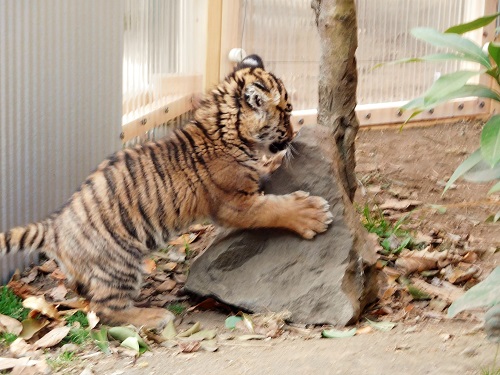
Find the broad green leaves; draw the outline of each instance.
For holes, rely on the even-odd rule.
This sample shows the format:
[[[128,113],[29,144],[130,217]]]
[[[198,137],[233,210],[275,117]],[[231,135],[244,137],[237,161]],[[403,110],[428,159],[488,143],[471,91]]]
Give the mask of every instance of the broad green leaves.
[[[500,115],[495,115],[484,126],[481,136],[481,147],[472,154],[463,162],[457,168],[447,183],[443,192],[446,192],[449,188],[459,177],[463,177],[468,180],[474,182],[484,182],[494,180],[500,178]],[[500,191],[500,183],[498,183],[490,189],[489,194]]]
[[[484,126],[481,136],[481,152],[484,159],[486,161],[493,167],[500,161],[500,115],[494,115]]]
[[[422,40],[437,47],[454,50],[460,56],[467,60],[477,62],[485,67],[489,70],[492,66],[487,53],[483,51],[481,47],[472,41],[457,34],[447,33],[442,33],[434,29],[420,27],[422,28],[415,28],[411,30],[411,34],[418,39]]]
[[[496,13],[496,14],[485,16],[477,19],[470,22],[450,27],[444,33],[449,33],[462,34],[474,30],[478,29],[487,25],[494,21],[500,14],[500,13]]]

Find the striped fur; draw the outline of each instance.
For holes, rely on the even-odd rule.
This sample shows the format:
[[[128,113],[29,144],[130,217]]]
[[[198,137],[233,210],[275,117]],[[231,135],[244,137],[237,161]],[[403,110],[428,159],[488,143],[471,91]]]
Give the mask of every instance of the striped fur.
[[[101,163],[61,209],[42,222],[15,228],[0,235],[0,254],[24,250],[41,249],[50,257],[56,259],[76,291],[90,300],[92,306],[104,321],[161,327],[173,317],[167,310],[155,308],[136,308],[133,303],[141,285],[142,258],[151,251],[165,245],[170,237],[196,220],[210,218],[222,226],[244,228],[267,227],[280,227],[295,231],[306,239],[326,230],[332,218],[326,201],[303,192],[280,196],[259,194],[259,180],[270,170],[259,161],[285,148],[293,136],[290,121],[291,105],[283,83],[272,74],[263,69],[262,60],[253,58],[250,64],[241,63],[235,71],[203,98],[192,122],[163,139],[120,151]]]

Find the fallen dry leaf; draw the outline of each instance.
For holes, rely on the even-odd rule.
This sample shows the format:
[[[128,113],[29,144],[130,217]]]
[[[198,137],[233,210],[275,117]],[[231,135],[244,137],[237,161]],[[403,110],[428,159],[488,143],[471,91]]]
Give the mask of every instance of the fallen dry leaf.
[[[36,278],[38,274],[38,267],[34,267],[29,273],[28,275],[20,279],[20,281],[25,283],[28,284],[34,281]]]
[[[87,313],[87,317],[89,328],[90,329],[91,329],[95,328],[98,323],[100,319],[99,318],[94,311],[89,311],[91,312]]]
[[[423,280],[416,278],[412,278],[411,281],[412,284],[419,289],[429,294],[437,297],[445,301],[450,304],[463,295],[465,292],[461,289],[450,283],[442,280],[439,286],[433,285],[428,283]]]
[[[66,275],[58,268],[57,268],[48,276],[51,278],[58,281],[61,281],[66,279]]]
[[[143,260],[143,271],[147,274],[152,274],[155,272],[156,268],[156,262],[153,260],[149,258]]]
[[[53,288],[49,293],[49,296],[55,301],[63,301],[68,292],[68,290],[64,284],[62,283],[60,283],[57,287]]]
[[[29,344],[23,339],[19,337],[17,339],[12,342],[9,346],[9,351],[13,356],[17,358],[24,357],[28,357],[32,358],[34,357],[34,353],[33,346]],[[41,350],[36,354],[42,354]]]
[[[45,300],[44,296],[30,296],[25,299],[22,303],[23,307],[31,309],[39,312],[44,315],[54,319],[59,319],[59,313],[53,304],[50,303]]]
[[[0,332],[5,332],[13,334],[17,336],[21,333],[22,329],[22,323],[15,319],[9,316],[0,314]]]
[[[57,263],[53,260],[49,260],[37,267],[41,272],[49,274],[53,272],[57,269]]]
[[[55,328],[38,340],[33,344],[33,348],[37,349],[38,348],[47,348],[56,345],[66,337],[69,332],[71,328],[67,326],[64,326]]]
[[[24,339],[27,340],[31,339],[34,335],[50,323],[47,319],[25,319],[22,323],[23,328],[19,336]]]
[[[480,275],[481,271],[478,266],[467,263],[460,263],[454,267],[450,265],[445,269],[446,271],[444,274],[445,279],[454,284],[460,283],[468,280],[475,276],[476,278]]]
[[[412,207],[418,206],[422,204],[422,202],[417,200],[406,200],[388,199],[382,204],[378,207],[382,210],[389,209],[400,211],[408,209]]]
[[[187,244],[191,244],[197,238],[199,234],[197,233],[186,233],[171,241],[169,241],[170,246],[171,245],[178,246],[183,246]]]
[[[10,280],[7,286],[10,290],[15,294],[22,299],[23,299],[30,296],[36,295],[38,291],[37,288],[35,288],[23,282],[14,280]]]
[[[356,335],[360,335],[369,333],[373,332],[373,328],[371,326],[367,325],[367,326],[362,327],[358,329],[357,328]]]
[[[13,368],[19,366],[29,367],[34,366],[41,362],[40,360],[34,360],[27,358],[4,358],[0,357],[0,371],[12,369]]]
[[[163,282],[163,283],[156,287],[156,290],[161,293],[165,292],[170,291],[177,285],[176,281],[169,279]]]
[[[411,251],[407,250],[403,250],[395,263],[398,268],[402,270],[405,275],[416,271],[420,272],[437,268],[443,268],[449,264],[458,262],[463,258],[460,256],[455,254],[448,250],[442,251],[431,251],[431,245],[422,250],[415,250]]]
[[[199,350],[201,346],[201,342],[199,341],[189,341],[183,342],[181,341],[177,343],[181,353],[191,353],[195,352]]]

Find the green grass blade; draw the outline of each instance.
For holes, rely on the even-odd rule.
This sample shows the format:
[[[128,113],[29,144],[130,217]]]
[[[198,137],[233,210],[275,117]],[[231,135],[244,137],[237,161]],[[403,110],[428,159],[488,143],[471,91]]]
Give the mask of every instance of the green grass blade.
[[[447,29],[444,33],[451,33],[462,34],[474,30],[478,29],[487,25],[494,21],[500,14],[500,13],[495,13],[495,14],[482,17],[469,22],[453,26]]]
[[[488,54],[485,53],[480,46],[468,39],[454,33],[442,33],[434,29],[421,27],[419,28],[415,28],[411,30],[411,34],[418,39],[419,39],[438,47],[451,49],[462,54],[466,58],[479,63],[489,69],[493,68],[492,67]]]
[[[481,135],[481,152],[484,159],[487,162],[493,167],[500,161],[500,115],[495,115],[490,118],[488,122],[484,126]]]
[[[456,180],[473,167],[479,163],[482,159],[481,151],[482,150],[478,149],[460,164],[450,178],[447,183],[444,189],[442,194],[444,194]]]
[[[493,193],[498,192],[500,191],[500,181],[494,185],[488,192],[487,194],[489,195]]]

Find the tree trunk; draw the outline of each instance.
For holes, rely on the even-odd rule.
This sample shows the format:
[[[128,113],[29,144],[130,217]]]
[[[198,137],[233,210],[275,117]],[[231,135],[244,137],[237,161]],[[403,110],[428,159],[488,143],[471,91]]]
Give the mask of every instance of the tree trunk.
[[[311,0],[311,6],[315,12],[317,25],[320,37],[321,51],[319,82],[319,93],[318,124],[334,128],[334,137],[340,158],[339,173],[348,196],[353,200],[357,184],[355,174],[355,138],[358,131],[359,125],[355,112],[356,102],[357,74],[355,52],[357,48],[357,24],[355,0]]]

